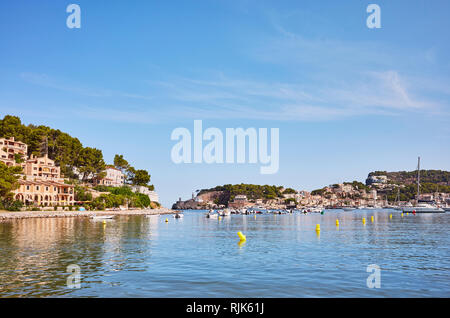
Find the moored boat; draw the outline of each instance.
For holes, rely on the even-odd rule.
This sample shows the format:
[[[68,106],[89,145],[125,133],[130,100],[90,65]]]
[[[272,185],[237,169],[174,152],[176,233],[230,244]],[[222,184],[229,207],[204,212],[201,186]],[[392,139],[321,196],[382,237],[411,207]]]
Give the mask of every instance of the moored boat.
[[[421,213],[443,213],[446,211],[445,210],[434,205],[434,204],[422,202],[419,201],[420,195],[420,157],[418,157],[417,176],[417,190],[416,205],[408,206],[403,207],[402,210],[404,212]]]
[[[214,214],[214,210],[209,210],[208,214],[207,212],[205,216],[207,217],[205,218],[218,218],[219,214],[215,213]]]
[[[96,215],[89,217],[94,220],[100,220],[109,219],[113,219],[114,217],[114,215]]]
[[[184,217],[184,214],[179,212],[178,212],[174,214],[173,217],[174,218],[179,219]]]
[[[445,213],[446,211],[442,208],[440,208],[434,205],[426,203],[419,203],[415,206],[407,207],[403,207],[402,210],[403,212],[414,213]]]

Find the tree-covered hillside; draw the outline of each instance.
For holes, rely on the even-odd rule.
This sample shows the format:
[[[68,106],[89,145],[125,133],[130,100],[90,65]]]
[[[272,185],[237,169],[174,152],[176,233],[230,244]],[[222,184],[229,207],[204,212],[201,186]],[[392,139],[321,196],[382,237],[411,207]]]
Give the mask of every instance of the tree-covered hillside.
[[[373,172],[369,173],[369,177],[372,176],[378,176],[383,175],[387,176],[388,180],[393,183],[402,184],[409,184],[417,182],[417,170],[413,171],[400,171],[396,172],[378,171]],[[436,170],[420,170],[420,178],[421,182],[426,183],[446,184],[449,185],[450,183],[450,171]]]
[[[0,122],[0,137],[13,137],[17,140],[28,144],[28,156],[32,154],[38,156],[43,155],[48,150],[48,157],[56,162],[54,163],[61,167],[61,171],[65,176],[70,177],[73,175],[73,167],[79,168],[80,172],[87,175],[91,173],[100,173],[105,167],[102,151],[98,149],[83,146],[79,140],[57,129],[53,129],[44,125],[37,126],[32,124],[28,125],[22,124],[20,118],[16,116],[6,115]]]
[[[268,200],[283,197],[283,192],[290,193],[295,190],[289,188],[284,190],[283,186],[267,185],[242,184],[233,185],[229,184],[209,189],[205,189],[201,190],[198,194],[199,195],[209,192],[216,191],[220,191],[223,193],[216,203],[222,204],[226,205],[229,201],[233,200],[236,195],[246,195],[249,200],[262,199],[266,199]]]

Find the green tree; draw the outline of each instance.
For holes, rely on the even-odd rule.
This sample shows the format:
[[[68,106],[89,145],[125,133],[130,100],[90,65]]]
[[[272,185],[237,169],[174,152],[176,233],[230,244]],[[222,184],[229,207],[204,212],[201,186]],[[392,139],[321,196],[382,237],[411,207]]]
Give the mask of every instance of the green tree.
[[[130,166],[129,166],[126,171],[125,173],[126,175],[126,183],[133,184],[133,181],[135,177],[136,171],[134,167]]]
[[[143,186],[147,186],[150,181],[150,177],[149,173],[145,170],[136,170],[134,176],[132,180],[132,184],[135,185]]]
[[[116,154],[114,158],[114,166],[118,169],[122,171],[123,173],[127,172],[125,171],[130,168],[130,166],[127,160],[124,159],[123,155],[120,155]]]
[[[22,168],[17,166],[11,167],[6,166],[3,162],[0,162],[0,196],[2,208],[6,208],[14,202],[14,199],[12,191],[18,188],[18,183],[19,175],[22,171]]]
[[[82,176],[82,180],[85,181],[96,177],[100,178],[104,176],[103,170],[105,170],[105,163],[103,159],[103,155],[101,150],[95,148],[85,147],[80,153],[77,164],[79,172]]]
[[[6,115],[0,122],[0,136],[3,137],[14,137],[18,140],[24,141],[24,139],[27,134],[27,130],[24,125],[22,125],[20,118],[16,116]]]

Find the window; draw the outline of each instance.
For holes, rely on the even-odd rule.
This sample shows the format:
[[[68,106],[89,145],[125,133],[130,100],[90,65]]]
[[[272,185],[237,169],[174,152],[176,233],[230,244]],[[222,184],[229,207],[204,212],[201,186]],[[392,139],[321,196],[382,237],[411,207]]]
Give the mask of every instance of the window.
[[[39,190],[39,186],[36,186],[36,190]]]
[[[45,187],[47,188],[44,190],[49,191],[49,187]]]
[[[30,186],[28,184],[26,187],[26,190],[29,190],[30,188]]]

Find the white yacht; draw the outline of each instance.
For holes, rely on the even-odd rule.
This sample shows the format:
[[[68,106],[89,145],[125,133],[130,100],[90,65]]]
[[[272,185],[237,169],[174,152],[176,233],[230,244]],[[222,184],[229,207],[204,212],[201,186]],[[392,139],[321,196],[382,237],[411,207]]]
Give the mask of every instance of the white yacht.
[[[425,203],[419,203],[414,206],[407,207],[403,207],[402,210],[403,212],[407,212],[412,213],[410,212],[421,213],[444,213],[445,211],[444,209],[440,208],[437,207],[431,204]]]
[[[443,213],[446,211],[445,210],[434,205],[427,203],[421,203],[419,202],[420,192],[420,157],[418,157],[418,164],[417,171],[418,169],[417,180],[417,194],[416,205],[414,205],[402,207],[402,211],[404,212],[423,213]]]

